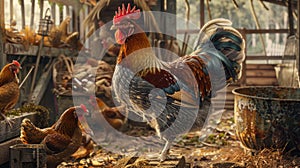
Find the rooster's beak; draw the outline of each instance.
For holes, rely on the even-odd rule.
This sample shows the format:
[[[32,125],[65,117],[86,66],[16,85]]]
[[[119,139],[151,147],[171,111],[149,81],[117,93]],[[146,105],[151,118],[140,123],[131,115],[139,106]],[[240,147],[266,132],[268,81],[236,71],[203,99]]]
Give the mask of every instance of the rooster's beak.
[[[112,25],[110,29],[111,30],[116,30],[118,28],[114,25]]]

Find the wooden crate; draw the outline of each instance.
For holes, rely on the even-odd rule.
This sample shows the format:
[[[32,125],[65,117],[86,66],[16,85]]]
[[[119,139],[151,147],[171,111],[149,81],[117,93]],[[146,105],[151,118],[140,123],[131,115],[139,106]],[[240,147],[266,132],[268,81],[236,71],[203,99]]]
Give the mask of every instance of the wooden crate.
[[[17,144],[10,147],[10,167],[15,168],[46,168],[46,152],[43,145],[41,144]]]
[[[26,113],[19,116],[14,116],[16,117],[10,119],[14,122],[12,128],[4,121],[6,120],[1,120],[0,123],[0,142],[6,141],[13,138],[18,137],[20,134],[20,129],[21,123],[24,118],[28,118],[29,119],[34,123],[36,123],[36,112],[29,112],[31,113]]]

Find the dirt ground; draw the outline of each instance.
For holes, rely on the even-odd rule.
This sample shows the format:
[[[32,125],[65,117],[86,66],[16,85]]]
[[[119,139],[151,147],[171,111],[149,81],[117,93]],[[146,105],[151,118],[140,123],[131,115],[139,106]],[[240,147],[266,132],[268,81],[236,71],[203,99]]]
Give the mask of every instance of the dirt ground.
[[[73,167],[77,167],[81,168],[88,167],[101,167],[105,168],[118,167],[122,168],[123,167],[129,168],[130,167],[143,167],[147,168],[154,167],[180,167],[203,168],[249,168],[300,168],[300,156],[294,155],[290,153],[283,153],[282,151],[274,149],[266,149],[256,152],[250,152],[244,149],[236,138],[234,128],[233,114],[230,112],[224,112],[222,118],[222,120],[218,122],[217,127],[213,128],[213,132],[202,141],[198,140],[200,134],[193,132],[183,136],[172,145],[170,152],[170,157],[176,159],[170,159],[165,162],[160,162],[156,160],[145,160],[144,158],[140,158],[111,153],[100,146],[94,145],[94,147],[86,157],[74,159],[74,158],[59,165],[60,168]],[[143,128],[139,127],[138,129],[134,130],[136,135],[137,133],[143,134],[148,128]]]

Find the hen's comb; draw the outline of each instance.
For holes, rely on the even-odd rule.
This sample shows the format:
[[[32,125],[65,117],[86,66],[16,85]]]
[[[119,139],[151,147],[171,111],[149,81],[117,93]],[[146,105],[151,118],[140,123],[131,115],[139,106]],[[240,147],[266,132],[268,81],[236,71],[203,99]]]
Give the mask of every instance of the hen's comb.
[[[115,15],[113,19],[113,24],[119,23],[120,22],[124,19],[130,19],[135,20],[139,19],[141,15],[140,13],[140,9],[137,9],[136,11],[136,6],[135,6],[131,9],[130,3],[128,3],[127,8],[126,10],[124,3],[123,5],[122,3],[122,10],[119,6],[118,9],[118,11],[115,11]]]
[[[82,111],[87,112],[88,111],[85,105],[83,104],[80,105],[80,107],[84,110]]]
[[[20,63],[18,61],[14,60],[12,62],[15,66],[20,67],[21,67]]]

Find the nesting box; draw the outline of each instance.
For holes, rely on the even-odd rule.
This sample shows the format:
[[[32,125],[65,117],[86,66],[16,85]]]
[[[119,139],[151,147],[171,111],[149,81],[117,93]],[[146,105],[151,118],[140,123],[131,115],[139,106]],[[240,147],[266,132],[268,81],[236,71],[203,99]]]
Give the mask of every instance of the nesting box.
[[[294,149],[300,151],[300,88],[280,87],[268,86],[270,87],[241,87],[233,90],[233,94],[235,95],[234,110],[234,118],[236,126],[236,133],[243,146],[249,149],[256,150],[260,150],[264,148],[283,149],[289,150]]]
[[[15,168],[46,168],[46,153],[43,147],[43,145],[39,144],[16,144],[18,145],[11,146],[10,149],[10,167]]]

